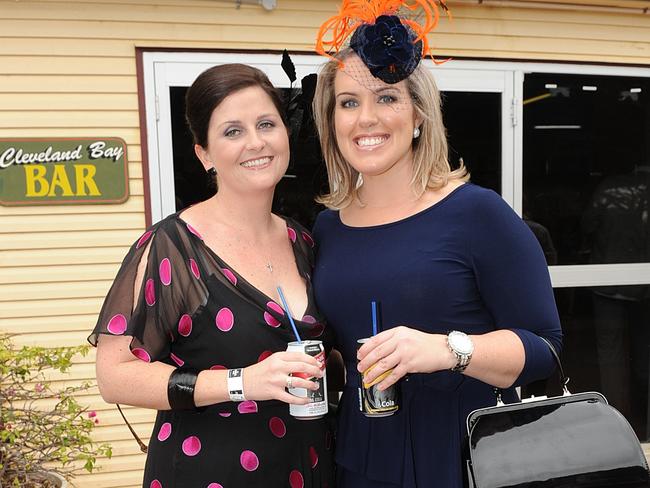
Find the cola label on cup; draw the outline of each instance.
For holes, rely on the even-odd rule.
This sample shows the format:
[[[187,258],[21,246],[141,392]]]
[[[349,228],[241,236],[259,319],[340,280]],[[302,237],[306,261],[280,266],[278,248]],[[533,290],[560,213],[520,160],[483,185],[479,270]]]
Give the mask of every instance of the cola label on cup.
[[[376,378],[370,383],[366,383],[365,379],[365,375],[371,371],[374,366],[373,365],[360,374],[360,385],[358,389],[359,403],[359,409],[366,417],[383,417],[392,415],[399,409],[400,389],[399,382],[394,384],[382,391],[377,388],[378,384],[386,378],[392,371],[392,369],[386,371]],[[357,341],[357,348],[359,348],[369,339],[365,338]]]

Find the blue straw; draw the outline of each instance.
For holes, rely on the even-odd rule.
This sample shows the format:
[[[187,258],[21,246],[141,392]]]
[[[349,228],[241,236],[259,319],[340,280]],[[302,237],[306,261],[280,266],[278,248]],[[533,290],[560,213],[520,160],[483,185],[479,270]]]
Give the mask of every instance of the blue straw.
[[[377,334],[377,305],[375,301],[371,301],[372,311],[372,334],[373,336]]]
[[[296,338],[298,342],[302,342],[300,337],[296,326],[283,293],[282,288],[278,285],[277,290],[283,304],[284,308],[289,320]]]

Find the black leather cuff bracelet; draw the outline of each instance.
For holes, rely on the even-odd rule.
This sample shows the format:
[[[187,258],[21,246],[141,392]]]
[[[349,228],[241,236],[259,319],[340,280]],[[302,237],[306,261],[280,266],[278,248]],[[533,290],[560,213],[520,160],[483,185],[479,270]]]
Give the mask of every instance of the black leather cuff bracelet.
[[[198,371],[190,368],[181,368],[179,367],[172,372],[169,378],[167,390],[168,401],[172,410],[192,410],[196,408],[194,401],[194,391],[198,375]]]

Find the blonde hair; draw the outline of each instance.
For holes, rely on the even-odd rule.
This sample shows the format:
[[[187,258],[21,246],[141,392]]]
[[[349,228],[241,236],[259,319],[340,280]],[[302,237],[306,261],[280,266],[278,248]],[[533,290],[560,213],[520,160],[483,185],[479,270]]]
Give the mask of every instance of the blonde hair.
[[[458,169],[452,171],[447,157],[448,149],[446,133],[442,118],[440,93],[430,72],[421,63],[406,80],[409,93],[413,102],[415,113],[422,121],[419,138],[413,140],[413,177],[410,183],[414,192],[419,198],[426,190],[443,188],[450,180],[468,181],[470,175],[462,163]],[[326,63],[319,73],[313,104],[314,119],[320,138],[322,153],[326,163],[330,192],[317,198],[317,201],[332,209],[346,208],[357,196],[357,183],[360,175],[343,157],[336,141],[334,119],[335,102],[334,81],[339,69],[339,62],[355,54],[352,49],[347,48],[340,51],[336,58]]]

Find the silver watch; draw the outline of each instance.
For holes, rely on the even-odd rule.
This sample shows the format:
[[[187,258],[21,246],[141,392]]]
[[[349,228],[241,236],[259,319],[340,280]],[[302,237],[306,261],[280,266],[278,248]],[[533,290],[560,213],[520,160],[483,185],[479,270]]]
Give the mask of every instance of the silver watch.
[[[456,365],[450,370],[457,372],[462,372],[466,369],[470,362],[474,351],[474,345],[470,337],[465,333],[458,331],[451,331],[447,336],[447,344],[450,350],[455,356],[457,360]]]

